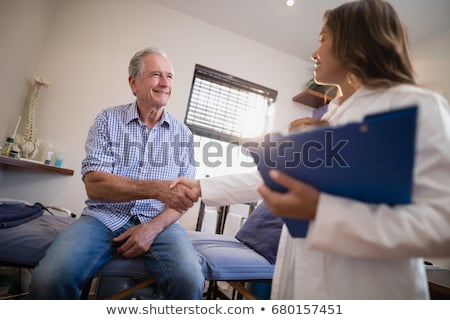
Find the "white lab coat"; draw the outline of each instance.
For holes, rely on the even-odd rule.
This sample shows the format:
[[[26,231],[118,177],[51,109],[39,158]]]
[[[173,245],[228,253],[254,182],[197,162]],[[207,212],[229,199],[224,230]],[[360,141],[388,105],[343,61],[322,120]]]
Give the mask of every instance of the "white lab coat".
[[[372,205],[346,198],[321,193],[315,220],[311,224],[306,238],[298,239],[291,238],[285,226],[281,236],[272,288],[272,299],[425,299],[429,297],[423,258],[416,257],[450,256],[450,112],[447,101],[438,94],[410,85],[402,85],[386,90],[370,90],[362,87],[340,106],[332,102],[329,111],[323,116],[334,126],[362,120],[365,115],[415,104],[419,106],[414,175],[413,204],[390,207],[386,205]],[[214,199],[216,205],[258,197],[255,189],[262,179],[257,173],[252,176],[233,175],[202,181],[202,198],[207,204]],[[226,193],[217,189],[221,183],[226,183]],[[241,179],[247,179],[246,184]]]

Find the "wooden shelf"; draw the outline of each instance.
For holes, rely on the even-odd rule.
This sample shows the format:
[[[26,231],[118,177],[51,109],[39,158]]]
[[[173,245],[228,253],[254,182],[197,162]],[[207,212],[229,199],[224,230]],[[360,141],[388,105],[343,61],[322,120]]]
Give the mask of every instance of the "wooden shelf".
[[[304,104],[310,106],[314,108],[318,108],[323,106],[331,101],[333,98],[317,91],[311,90],[309,89],[304,91],[293,97],[293,101]]]
[[[438,267],[430,266],[426,266],[426,270],[431,299],[443,299],[447,300],[450,299],[450,271],[446,269]]]
[[[30,169],[50,172],[59,174],[64,175],[73,176],[74,170],[58,167],[53,166],[44,164],[39,162],[13,158],[5,156],[0,156],[0,165],[20,167],[21,168],[26,168]]]

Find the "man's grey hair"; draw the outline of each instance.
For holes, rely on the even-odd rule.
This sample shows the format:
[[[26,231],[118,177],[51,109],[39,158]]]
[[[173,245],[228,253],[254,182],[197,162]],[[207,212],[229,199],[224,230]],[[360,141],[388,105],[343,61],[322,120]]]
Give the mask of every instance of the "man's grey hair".
[[[129,75],[130,76],[136,78],[140,78],[142,75],[142,61],[144,57],[150,54],[154,54],[163,56],[163,57],[167,58],[167,55],[161,50],[157,48],[152,47],[148,47],[139,51],[134,55],[130,61],[128,69]]]

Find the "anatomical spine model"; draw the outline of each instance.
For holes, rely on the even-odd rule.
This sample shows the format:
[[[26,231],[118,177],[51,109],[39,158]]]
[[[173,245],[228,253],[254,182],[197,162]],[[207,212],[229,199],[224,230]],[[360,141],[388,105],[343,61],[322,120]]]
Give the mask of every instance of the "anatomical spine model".
[[[18,141],[19,147],[21,151],[21,156],[25,158],[32,159],[36,156],[39,148],[40,142],[37,138],[37,128],[35,124],[35,117],[36,109],[39,99],[40,91],[42,87],[48,87],[49,83],[42,78],[34,77],[34,85],[29,99],[28,112],[28,117],[23,136],[21,140],[22,141]]]

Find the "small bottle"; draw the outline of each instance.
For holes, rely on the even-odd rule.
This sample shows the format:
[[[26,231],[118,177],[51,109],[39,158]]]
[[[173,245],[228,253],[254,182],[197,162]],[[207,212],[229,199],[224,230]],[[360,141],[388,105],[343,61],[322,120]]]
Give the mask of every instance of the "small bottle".
[[[54,165],[56,167],[61,167],[62,165],[63,160],[64,152],[65,151],[61,150],[57,153]]]
[[[14,158],[19,158],[19,152],[16,150],[11,150],[9,154],[9,157]]]
[[[54,153],[52,144],[49,144],[46,151],[45,156],[44,164],[49,165],[51,164],[53,156]]]
[[[2,153],[1,154],[5,156],[9,156],[11,149],[12,146],[14,142],[14,138],[10,137],[8,137],[2,149]]]

